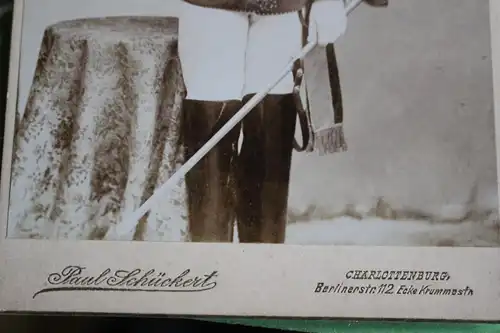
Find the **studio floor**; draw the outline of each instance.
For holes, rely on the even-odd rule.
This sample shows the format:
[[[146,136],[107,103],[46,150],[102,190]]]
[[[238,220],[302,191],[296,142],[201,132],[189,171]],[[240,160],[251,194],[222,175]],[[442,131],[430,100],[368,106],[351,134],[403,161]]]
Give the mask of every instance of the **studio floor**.
[[[287,229],[286,243],[291,244],[338,245],[383,246],[443,246],[466,247],[477,247],[481,246],[492,247],[500,246],[500,227],[496,223],[485,221],[486,222],[471,221],[448,223],[434,223],[426,221],[410,220],[388,220],[369,218],[360,220],[348,217],[341,217],[331,220],[302,222],[290,224]]]

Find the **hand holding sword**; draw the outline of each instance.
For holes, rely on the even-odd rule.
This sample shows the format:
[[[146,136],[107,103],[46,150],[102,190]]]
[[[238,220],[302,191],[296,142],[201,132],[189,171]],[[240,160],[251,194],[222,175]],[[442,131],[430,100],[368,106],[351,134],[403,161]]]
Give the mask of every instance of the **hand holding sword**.
[[[315,37],[309,38],[307,45],[289,62],[281,72],[279,76],[262,91],[256,94],[217,132],[189,159],[163,184],[136,210],[129,214],[121,223],[111,226],[104,239],[113,239],[120,238],[124,236],[131,239],[138,221],[151,210],[158,199],[165,196],[172,187],[177,185],[193,167],[237,125],[251,110],[255,108],[276,85],[292,71],[295,61],[299,59],[303,59],[308,54],[318,45],[318,34],[317,29],[315,34],[309,34]],[[363,0],[352,0],[345,4],[345,9],[348,16]],[[374,2],[379,0],[370,0]]]

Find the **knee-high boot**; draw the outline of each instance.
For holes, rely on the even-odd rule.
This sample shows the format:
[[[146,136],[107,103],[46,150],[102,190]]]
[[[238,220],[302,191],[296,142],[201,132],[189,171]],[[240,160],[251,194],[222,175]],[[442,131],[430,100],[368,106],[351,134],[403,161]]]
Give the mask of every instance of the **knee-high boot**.
[[[232,242],[235,217],[236,192],[235,187],[235,174],[234,170],[237,153],[237,144],[241,127],[237,126],[208,153],[186,176],[188,211],[188,230],[192,242]],[[183,137],[185,148],[185,156],[186,160],[192,156],[239,108],[241,101],[219,102],[185,100],[183,107]]]
[[[296,119],[296,110],[292,95],[268,95],[243,121],[243,141],[238,160],[238,206],[237,210],[238,232],[240,243],[283,243],[285,239],[285,231],[287,219],[287,207],[292,153]]]

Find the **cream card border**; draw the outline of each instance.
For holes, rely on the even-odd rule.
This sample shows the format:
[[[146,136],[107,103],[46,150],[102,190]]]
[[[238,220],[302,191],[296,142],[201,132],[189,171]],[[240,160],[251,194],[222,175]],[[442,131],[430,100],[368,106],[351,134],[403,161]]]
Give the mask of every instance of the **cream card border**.
[[[84,312],[238,316],[316,317],[426,319],[489,321],[500,321],[500,248],[360,247],[272,245],[200,244],[90,241],[50,241],[5,239],[0,237],[0,311]],[[192,281],[176,288],[149,288],[157,291],[136,291],[133,286],[127,291],[100,290],[60,291],[54,292],[49,288],[59,288],[62,269],[71,265],[85,267],[82,274],[97,277],[109,268],[110,274],[118,270],[153,270],[175,278],[190,269],[185,278],[207,275],[211,278],[193,285]],[[7,113],[0,199],[1,213],[0,235],[5,235],[13,137],[20,59],[23,1],[15,0]],[[403,271],[432,272],[438,272],[443,281],[351,280],[353,270]],[[491,29],[494,73],[495,105],[500,105],[500,10],[500,0],[490,0]],[[315,292],[319,282],[332,286],[375,286],[375,294],[362,294],[359,289],[351,293],[320,293]],[[418,294],[425,284],[431,289],[470,288],[474,294],[463,296]],[[417,295],[395,294],[401,285],[416,287]],[[500,166],[500,132],[496,131],[497,161]],[[382,293],[390,284],[394,284],[394,293],[390,295]],[[107,286],[103,283],[87,283],[87,287]],[[497,113],[495,123],[498,130],[500,118]]]

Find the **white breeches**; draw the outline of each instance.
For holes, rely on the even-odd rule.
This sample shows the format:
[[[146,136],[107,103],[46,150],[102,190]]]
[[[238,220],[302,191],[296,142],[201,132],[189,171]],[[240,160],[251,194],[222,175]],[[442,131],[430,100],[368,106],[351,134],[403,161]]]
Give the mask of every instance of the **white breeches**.
[[[301,35],[302,27],[296,12],[270,16],[265,16],[200,7],[183,2],[179,20],[179,55],[187,92],[187,99],[213,101],[240,100],[246,95],[260,92],[276,79],[287,64],[301,49]],[[293,78],[291,72],[272,90],[270,94],[284,94],[291,93],[293,89]]]

